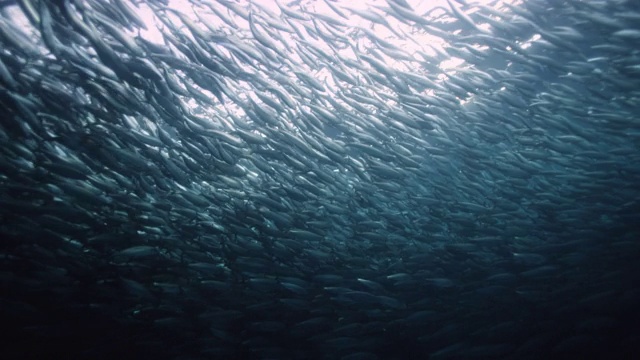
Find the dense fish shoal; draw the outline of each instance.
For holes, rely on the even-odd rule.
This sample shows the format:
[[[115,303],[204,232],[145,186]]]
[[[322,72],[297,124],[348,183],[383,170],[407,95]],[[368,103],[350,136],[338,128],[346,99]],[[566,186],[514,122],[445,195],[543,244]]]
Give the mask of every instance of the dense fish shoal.
[[[640,215],[640,9],[634,1],[447,1],[375,0],[367,1],[91,0],[0,0],[0,304],[3,358],[314,359],[446,359],[635,358],[639,354]]]

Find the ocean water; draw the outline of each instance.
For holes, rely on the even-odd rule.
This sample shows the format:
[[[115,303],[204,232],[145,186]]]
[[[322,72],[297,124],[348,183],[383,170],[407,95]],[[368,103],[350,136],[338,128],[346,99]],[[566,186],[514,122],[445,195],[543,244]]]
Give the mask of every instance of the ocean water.
[[[640,9],[635,1],[410,1],[255,1],[0,0],[0,267],[1,357],[5,359],[476,359],[629,359],[638,357],[640,282],[640,186]]]

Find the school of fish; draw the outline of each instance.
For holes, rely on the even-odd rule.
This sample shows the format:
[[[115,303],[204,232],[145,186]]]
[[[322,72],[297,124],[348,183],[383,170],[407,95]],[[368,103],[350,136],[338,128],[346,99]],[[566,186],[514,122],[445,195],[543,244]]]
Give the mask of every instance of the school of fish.
[[[630,0],[441,1],[427,9],[424,1],[400,0],[373,1],[91,0],[0,0],[0,302],[3,358],[119,359],[469,359],[634,358],[640,350],[640,127],[640,3]]]

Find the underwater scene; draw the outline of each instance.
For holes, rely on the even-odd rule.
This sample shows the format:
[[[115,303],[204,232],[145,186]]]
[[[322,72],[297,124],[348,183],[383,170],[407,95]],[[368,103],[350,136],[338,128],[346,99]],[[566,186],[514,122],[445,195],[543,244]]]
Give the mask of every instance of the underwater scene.
[[[640,359],[640,1],[625,0],[0,0],[0,357],[4,359],[289,359],[312,360],[508,359]]]

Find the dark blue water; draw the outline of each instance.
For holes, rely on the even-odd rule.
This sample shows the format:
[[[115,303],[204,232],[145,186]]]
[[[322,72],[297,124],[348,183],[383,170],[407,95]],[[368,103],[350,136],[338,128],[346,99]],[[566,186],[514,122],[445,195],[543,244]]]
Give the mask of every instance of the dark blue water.
[[[609,359],[638,357],[640,288],[638,260],[640,95],[639,8],[631,1],[530,1],[520,4],[449,2],[428,11],[422,2],[388,0],[361,7],[342,2],[240,3],[223,1],[195,2],[184,8],[161,1],[24,1],[1,1],[0,38],[0,300],[3,358],[111,359],[116,358],[196,359]],[[156,39],[143,38],[142,27],[160,28]],[[451,58],[461,59],[457,68],[446,68],[440,63]]]

